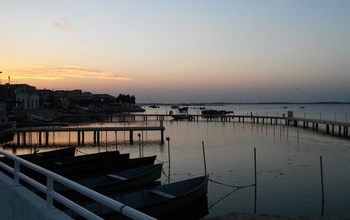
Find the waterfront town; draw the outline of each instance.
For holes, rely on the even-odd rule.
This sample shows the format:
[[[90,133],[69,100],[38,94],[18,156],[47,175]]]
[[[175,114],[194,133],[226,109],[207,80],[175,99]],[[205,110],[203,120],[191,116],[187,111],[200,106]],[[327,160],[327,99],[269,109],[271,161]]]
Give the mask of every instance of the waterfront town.
[[[25,84],[11,84],[7,83],[0,86],[0,121],[13,120],[19,121],[23,120],[27,117],[26,112],[42,109],[55,109],[63,111],[73,110],[78,112],[78,109],[93,112],[111,112],[116,113],[122,111],[136,110],[134,107],[136,99],[133,95],[128,95],[121,94],[117,97],[107,94],[94,94],[90,92],[77,89],[71,90],[60,90],[38,89],[33,86]]]

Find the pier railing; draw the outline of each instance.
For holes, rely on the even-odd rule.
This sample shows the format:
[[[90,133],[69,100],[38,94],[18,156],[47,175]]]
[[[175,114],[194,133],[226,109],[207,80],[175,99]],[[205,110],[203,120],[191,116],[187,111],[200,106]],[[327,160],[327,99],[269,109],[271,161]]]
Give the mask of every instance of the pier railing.
[[[3,151],[0,151],[0,154],[14,161],[14,168],[11,167],[1,162],[0,163],[0,167],[14,175],[13,179],[15,185],[20,185],[20,179],[26,182],[35,188],[46,194],[47,209],[53,207],[53,200],[56,200],[80,215],[88,219],[102,219],[102,218],[93,213],[70,200],[65,197],[54,191],[54,181],[58,182],[110,208],[124,215],[133,219],[146,219],[153,220],[154,218],[143,213],[117,201],[107,197],[88,188],[74,182],[55,173],[38,166],[18,157]],[[20,166],[24,166],[37,172],[47,177],[47,184],[46,186],[27,176],[20,172]]]

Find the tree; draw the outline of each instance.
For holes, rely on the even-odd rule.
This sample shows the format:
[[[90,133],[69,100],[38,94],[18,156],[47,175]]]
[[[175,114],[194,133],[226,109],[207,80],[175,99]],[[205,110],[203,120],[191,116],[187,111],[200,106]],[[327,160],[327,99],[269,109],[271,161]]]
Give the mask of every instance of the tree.
[[[134,95],[130,96],[129,94],[119,94],[119,95],[116,100],[117,101],[121,103],[125,103],[134,104],[136,103],[136,99]]]

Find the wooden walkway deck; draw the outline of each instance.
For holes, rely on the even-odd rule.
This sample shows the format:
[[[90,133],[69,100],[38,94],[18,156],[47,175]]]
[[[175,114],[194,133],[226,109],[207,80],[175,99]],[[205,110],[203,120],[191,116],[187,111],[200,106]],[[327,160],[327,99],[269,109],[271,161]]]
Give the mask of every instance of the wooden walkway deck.
[[[134,121],[139,120],[143,121],[152,120],[156,120],[160,121],[160,126],[112,127],[39,127],[19,128],[13,128],[6,131],[15,133],[17,138],[17,145],[26,145],[27,143],[26,137],[28,133],[37,133],[39,138],[39,145],[43,144],[48,145],[49,141],[49,133],[61,132],[65,132],[69,133],[73,132],[77,132],[77,145],[85,145],[85,134],[92,134],[94,145],[99,146],[101,141],[101,132],[108,132],[115,132],[116,136],[118,131],[125,131],[129,132],[129,140],[132,145],[134,141],[134,131],[160,131],[160,136],[161,144],[164,144],[164,132],[165,128],[163,125],[163,120],[172,120],[173,116],[166,114],[128,114],[119,116],[117,117],[123,117],[123,121]],[[209,117],[203,117],[203,115],[193,115],[187,120],[190,122],[201,121],[205,121],[209,122],[213,121],[230,122],[273,124],[282,124],[290,126],[302,127],[306,129],[311,128],[316,131],[324,131],[326,134],[337,135],[344,137],[349,138],[349,131],[350,123],[315,119],[292,117],[270,116],[237,115],[213,115]]]
[[[235,115],[232,114],[228,115],[214,115],[206,117],[203,117],[203,115],[191,115],[188,121],[211,121],[234,122],[236,121],[244,123],[246,122],[257,123],[261,123],[293,125],[294,126],[301,126],[307,130],[311,126],[313,130],[318,131],[319,127],[323,126],[327,134],[337,135],[347,137],[349,137],[349,131],[350,123],[348,122],[331,121],[327,120],[313,119],[293,117],[275,116],[264,116],[242,115]],[[173,120],[172,116],[167,114],[133,114],[131,120],[141,117],[141,120],[146,121],[150,118],[157,120]]]
[[[134,132],[139,131],[160,131],[160,138],[162,145],[164,142],[164,132],[165,128],[161,121],[160,126],[141,126],[119,127],[68,127],[70,128],[64,127],[40,127],[18,128],[8,129],[7,132],[11,132],[17,135],[17,145],[21,145],[26,146],[27,142],[26,138],[28,133],[37,133],[39,140],[39,146],[43,145],[43,133],[44,135],[44,139],[45,145],[49,145],[49,133],[62,132],[70,133],[75,132],[77,133],[77,144],[84,146],[85,142],[85,137],[86,133],[94,135],[93,136],[94,145],[100,145],[101,141],[101,133],[104,132],[112,132],[124,131],[129,132],[129,141],[132,145],[134,141]]]

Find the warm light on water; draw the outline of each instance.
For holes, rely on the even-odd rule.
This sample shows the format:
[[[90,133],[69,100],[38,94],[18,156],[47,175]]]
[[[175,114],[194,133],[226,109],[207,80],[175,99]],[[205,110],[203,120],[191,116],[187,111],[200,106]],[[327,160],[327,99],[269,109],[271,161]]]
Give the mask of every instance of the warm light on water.
[[[322,131],[316,132],[311,129],[298,128],[293,126],[251,123],[249,119],[245,124],[240,122],[200,121],[191,122],[185,121],[164,121],[165,131],[165,137],[169,137],[170,141],[160,146],[160,135],[158,131],[142,132],[140,139],[134,133],[134,145],[128,145],[129,132],[117,132],[117,148],[123,153],[130,153],[132,157],[139,157],[139,139],[143,148],[143,156],[156,155],[159,162],[165,162],[162,182],[167,182],[168,166],[168,143],[170,147],[171,161],[170,182],[201,175],[205,172],[203,155],[202,140],[205,147],[206,168],[211,180],[209,184],[208,202],[210,207],[208,216],[216,216],[230,212],[251,213],[265,213],[288,215],[321,215],[322,211],[320,156],[323,160],[324,190],[325,195],[324,210],[324,216],[341,215],[350,215],[349,207],[350,201],[350,145],[349,138],[327,135]],[[232,109],[238,114],[279,115],[285,114],[292,109],[295,117],[322,117],[339,120],[346,121],[350,110],[349,105],[331,105],[326,108],[322,105],[311,105],[301,109],[297,105],[284,110],[282,105],[250,105],[240,106],[216,106],[217,109]],[[116,149],[114,133],[102,133],[101,151]],[[159,125],[159,121],[137,122],[123,123],[95,124],[89,126],[134,126],[138,125],[151,126]],[[231,194],[236,188],[229,186],[245,186],[254,184],[254,148],[256,148],[257,158],[257,198],[255,202],[255,187],[249,187],[241,189]],[[51,138],[53,143],[68,142],[67,134],[60,133]],[[79,148],[79,153],[97,152],[97,147],[86,146]],[[163,107],[155,109],[146,108],[148,112],[164,113],[169,111],[171,107]],[[72,133],[70,139],[72,143],[76,142],[76,136]],[[17,154],[27,152],[30,150],[18,149]],[[199,109],[190,109],[195,114]],[[107,136],[108,144],[104,143]]]

